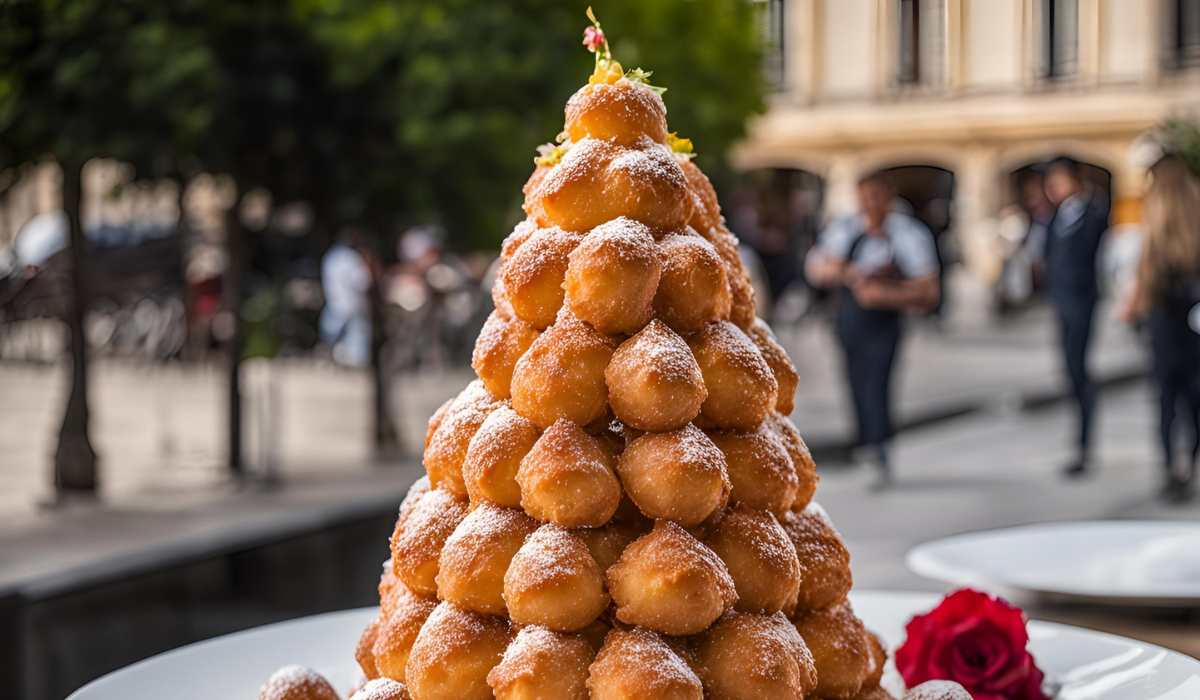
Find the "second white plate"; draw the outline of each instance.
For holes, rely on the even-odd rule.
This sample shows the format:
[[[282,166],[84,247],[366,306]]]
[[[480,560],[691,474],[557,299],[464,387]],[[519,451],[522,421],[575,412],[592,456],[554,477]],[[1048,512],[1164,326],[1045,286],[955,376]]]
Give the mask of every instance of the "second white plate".
[[[1039,593],[1130,605],[1200,606],[1200,522],[1144,521],[1093,521],[1029,525],[953,536],[919,545],[910,551],[906,559],[911,570],[932,579],[996,590]]]

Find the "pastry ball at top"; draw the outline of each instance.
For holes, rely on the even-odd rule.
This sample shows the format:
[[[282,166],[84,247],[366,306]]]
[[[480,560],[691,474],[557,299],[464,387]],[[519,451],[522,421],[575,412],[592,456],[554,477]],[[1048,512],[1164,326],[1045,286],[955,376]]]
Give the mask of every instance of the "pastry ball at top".
[[[747,332],[748,337],[755,343],[778,383],[778,389],[775,410],[784,415],[789,415],[794,408],[794,398],[799,379],[798,373],[786,351],[778,342],[773,332],[764,320],[756,317]]]
[[[702,406],[700,417],[705,426],[746,430],[754,430],[769,416],[776,403],[778,385],[773,374],[755,345],[738,327],[728,321],[715,321],[688,338],[688,342],[701,369],[708,395]]]
[[[577,316],[606,334],[629,334],[637,332],[649,321],[652,313],[651,305],[659,282],[660,263],[653,235],[647,226],[631,219],[621,217],[594,228],[571,253],[563,285],[566,302]]]
[[[413,700],[404,684],[389,678],[381,678],[369,681],[350,696],[350,700]]]
[[[505,652],[501,663],[489,673],[488,680],[498,700],[589,700],[587,687],[588,669],[595,656],[593,649],[583,636],[559,633],[537,626],[527,626],[521,630]]]
[[[616,460],[600,441],[566,419],[557,422],[545,432],[521,462],[516,476],[521,492],[521,505],[527,513],[540,521],[554,523],[564,527],[600,527],[610,520],[618,507],[621,497],[620,483],[614,471]]]
[[[436,580],[442,550],[447,540],[467,514],[467,501],[459,499],[443,489],[434,489],[420,498],[407,516],[398,523],[391,540],[392,564],[398,578],[413,591],[423,596],[435,596],[437,592]]]
[[[795,615],[800,615],[803,611],[824,609],[845,599],[852,586],[852,577],[849,565],[850,555],[842,540],[825,512],[818,503],[813,502],[801,512],[787,512],[781,519],[781,523],[796,549],[801,569],[801,583]]]
[[[708,178],[694,162],[691,158],[682,158],[680,164],[694,201],[693,214],[688,224],[698,230],[710,229],[722,225],[721,210],[716,192]]]
[[[508,406],[500,406],[488,416],[470,442],[463,464],[463,476],[471,502],[475,504],[488,501],[504,506],[515,508],[520,507],[521,493],[516,478],[521,460],[531,451],[540,436],[540,432],[535,425]]]
[[[665,433],[645,433],[630,442],[618,460],[617,472],[626,491],[642,513],[651,518],[672,520],[686,527],[698,525],[728,500],[731,486],[726,471],[724,455],[705,434],[693,425],[687,424],[680,429]]]
[[[487,675],[499,662],[512,637],[508,623],[501,618],[473,612],[444,601],[432,613],[417,637],[408,660],[406,684],[414,697],[420,700],[493,700],[494,696],[487,682]]]
[[[726,265],[712,244],[688,228],[684,232],[667,235],[659,242],[659,254],[662,261],[662,270],[656,295],[653,302],[656,316],[677,332],[690,333],[704,328],[708,323],[729,317],[731,296]]]
[[[645,138],[635,147],[623,147],[602,139],[588,138],[574,144],[557,165],[526,198],[525,211],[542,226],[557,226],[570,231],[586,231],[623,215],[657,229],[677,229],[685,225],[690,217],[693,203],[682,171],[668,147]]]
[[[564,299],[563,283],[568,265],[570,252],[583,240],[583,233],[566,231],[555,227],[545,227],[530,234],[503,264],[500,273],[509,302],[517,316],[539,331],[553,324]]]
[[[571,140],[577,143],[587,138],[607,140],[623,146],[633,146],[645,136],[658,143],[667,143],[666,108],[661,96],[645,85],[624,79],[613,83],[595,83],[584,86],[569,99],[566,108],[566,130]]]
[[[736,602],[737,597],[734,583],[720,558],[675,522],[659,520],[651,532],[632,543],[605,575],[616,607],[616,616],[622,622],[645,627],[673,635],[695,634],[707,627]]]
[[[727,469],[732,488],[731,497],[734,502],[742,503],[752,508],[769,511],[780,516],[794,502],[799,480],[783,442],[766,427],[753,431],[718,430],[708,432],[709,437],[724,455]]]
[[[798,481],[798,485],[795,497],[791,505],[791,510],[802,511],[811,501],[816,491],[819,480],[811,453],[796,427],[788,417],[776,413],[764,426],[770,432],[776,435],[783,443],[791,459]]]
[[[662,322],[655,320],[619,346],[606,370],[606,382],[609,392],[609,402],[616,416],[626,425],[639,430],[661,432],[677,429],[687,424],[697,416],[707,395],[701,370],[686,342]]]
[[[371,648],[371,653],[378,676],[390,678],[402,682],[406,679],[407,662],[413,645],[423,625],[437,605],[436,598],[417,596],[401,583],[389,611],[381,617]]]
[[[490,393],[479,379],[469,384],[449,408],[441,419],[424,452],[423,463],[435,488],[443,488],[457,496],[466,497],[467,491],[462,475],[462,466],[471,439],[490,413],[500,405],[500,401]]]
[[[738,505],[719,519],[703,541],[724,561],[735,584],[738,598],[735,608],[741,612],[772,614],[781,611],[790,612],[798,593],[801,577],[796,551],[787,534],[770,513]]]
[[[871,671],[871,651],[868,640],[868,635],[862,623],[854,614],[848,602],[843,602],[830,609],[810,612],[795,619],[795,626],[812,655],[817,672],[816,695],[833,700],[848,700],[858,693]]]
[[[504,579],[504,595],[512,621],[522,624],[539,625],[555,631],[575,632],[583,629],[606,609],[610,598],[605,591],[602,573],[583,541],[574,533],[556,525],[545,524],[527,539],[514,558]]]
[[[659,634],[649,629],[613,627],[606,636],[603,645],[590,668],[590,674],[587,684],[592,700],[703,700],[703,688],[700,680],[688,665]]]
[[[517,363],[512,380],[512,408],[544,430],[560,419],[570,420],[580,425],[588,425],[603,417],[607,410],[608,395],[605,377],[605,371],[615,350],[608,339],[572,314],[564,312],[556,323],[539,337]]]
[[[315,671],[299,665],[291,665],[278,669],[260,690],[258,700],[339,700],[338,694],[324,677]]]
[[[708,698],[712,700],[804,700],[817,686],[817,673],[812,656],[797,631],[782,614],[764,615],[731,612],[726,614],[711,627],[700,635],[696,645],[697,665]]]
[[[504,578],[512,560],[529,535],[537,529],[538,523],[521,511],[485,503],[472,510],[447,541],[441,555],[437,581],[439,597],[476,612],[495,615],[505,615]]]
[[[538,331],[521,319],[506,319],[497,311],[493,311],[477,338],[472,359],[472,366],[489,391],[498,398],[504,399],[509,398],[513,371],[518,360],[539,336]]]

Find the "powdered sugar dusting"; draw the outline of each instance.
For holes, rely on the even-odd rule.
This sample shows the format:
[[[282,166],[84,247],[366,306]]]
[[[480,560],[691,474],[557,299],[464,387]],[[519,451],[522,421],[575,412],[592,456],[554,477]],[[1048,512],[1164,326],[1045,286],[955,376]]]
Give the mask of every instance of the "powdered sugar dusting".
[[[359,690],[351,696],[351,700],[409,700],[410,696],[405,686],[401,683],[389,678],[378,678],[368,682]]]
[[[337,694],[323,676],[308,668],[298,665],[288,665],[276,671],[259,691],[259,700],[289,700],[301,696],[307,700],[338,700]]]
[[[653,385],[662,383],[683,384],[696,384],[703,388],[703,379],[700,368],[686,342],[660,320],[653,320],[642,330],[621,345],[614,355],[613,362],[621,373],[632,373],[638,375],[643,383]]]

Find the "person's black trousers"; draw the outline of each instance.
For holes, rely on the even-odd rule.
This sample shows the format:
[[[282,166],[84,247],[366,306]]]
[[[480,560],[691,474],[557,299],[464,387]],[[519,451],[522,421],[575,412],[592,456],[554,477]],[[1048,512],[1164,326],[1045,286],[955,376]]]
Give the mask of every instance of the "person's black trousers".
[[[890,389],[892,371],[901,333],[898,315],[894,314],[895,318],[872,318],[872,313],[857,309],[839,314],[838,323],[839,336],[845,355],[845,364],[858,428],[859,444],[864,445],[881,446],[893,436]]]
[[[1087,370],[1086,360],[1096,302],[1093,298],[1077,299],[1053,299],[1053,304],[1058,316],[1061,344],[1065,366],[1077,404],[1079,417],[1079,444],[1082,456],[1086,458],[1090,447],[1090,435],[1095,402],[1095,387]]]
[[[1150,317],[1149,327],[1153,360],[1152,364],[1154,379],[1159,389],[1160,409],[1159,433],[1164,465],[1168,470],[1172,469],[1174,449],[1173,433],[1178,419],[1182,419],[1184,430],[1191,434],[1190,455],[1193,467],[1200,449],[1200,336],[1189,327],[1187,317],[1191,304],[1168,301]],[[1183,407],[1183,416],[1178,416],[1178,407]]]

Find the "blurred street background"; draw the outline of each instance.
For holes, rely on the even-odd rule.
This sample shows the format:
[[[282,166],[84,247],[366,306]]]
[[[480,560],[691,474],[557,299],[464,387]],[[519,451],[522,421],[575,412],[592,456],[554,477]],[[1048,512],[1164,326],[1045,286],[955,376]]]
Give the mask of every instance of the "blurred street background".
[[[57,700],[100,674],[180,644],[289,617],[376,602],[374,588],[399,500],[421,471],[420,452],[429,415],[470,380],[473,343],[489,312],[500,242],[523,217],[521,190],[539,146],[561,131],[563,104],[588,76],[593,58],[578,45],[586,3],[543,0],[285,0],[177,3],[16,0],[0,5],[0,652],[0,698]],[[1142,246],[1148,162],[1138,154],[1139,135],[1200,111],[1200,0],[616,0],[594,4],[622,64],[651,70],[666,94],[671,129],[693,141],[754,278],[759,306],[802,375],[793,418],[818,460],[821,501],[848,542],[857,587],[941,591],[945,586],[908,572],[903,555],[914,545],[940,536],[1014,524],[1076,519],[1200,519],[1197,500],[1161,498],[1157,392],[1144,327],[1121,319]],[[895,209],[921,222],[935,239],[942,300],[932,312],[910,315],[896,370],[892,488],[870,490],[834,325],[834,298],[807,284],[803,263],[828,223],[855,211],[860,177],[883,170],[896,187]],[[1059,469],[1072,459],[1076,412],[1061,353],[1058,321],[1042,294],[1035,229],[1048,226],[1028,186],[1063,155],[1073,159],[1088,194],[1110,213],[1097,262],[1100,292],[1087,361],[1097,388],[1095,441],[1086,479],[1064,480]],[[1200,656],[1197,610],[1109,610],[1032,601],[1034,616],[1115,631]]]

